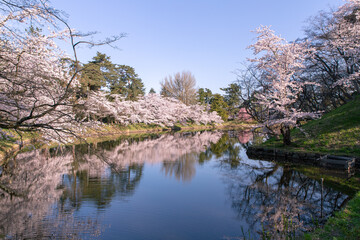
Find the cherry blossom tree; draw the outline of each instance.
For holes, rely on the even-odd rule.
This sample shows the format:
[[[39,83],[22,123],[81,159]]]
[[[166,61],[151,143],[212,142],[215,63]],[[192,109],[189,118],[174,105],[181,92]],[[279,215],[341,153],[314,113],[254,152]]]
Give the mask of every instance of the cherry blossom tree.
[[[0,127],[4,129],[13,129],[23,131],[30,131],[36,129],[58,130],[60,125],[64,125],[72,117],[71,112],[68,106],[70,102],[69,96],[70,90],[76,83],[73,78],[69,75],[65,60],[66,56],[57,47],[54,40],[68,35],[67,31],[55,31],[50,28],[48,34],[44,35],[36,26],[45,22],[49,25],[54,24],[54,17],[48,12],[46,12],[46,5],[17,5],[12,1],[9,2],[1,1],[2,8],[2,17],[0,21],[0,42],[2,49],[0,56],[0,86],[1,90],[0,97]],[[12,8],[11,11],[6,12],[7,7]],[[19,27],[27,28],[29,30],[24,31]],[[21,25],[17,28],[12,26]],[[65,126],[62,130],[67,131]]]
[[[342,85],[346,87],[351,88],[353,91],[360,92],[360,81],[359,79],[360,75],[359,71],[360,53],[360,0],[348,0],[345,4],[338,8],[338,9],[333,15],[334,20],[331,25],[327,26],[332,30],[329,33],[329,39],[332,40],[327,42],[328,46],[329,47],[337,51],[338,55],[342,57],[344,63],[345,69],[345,74],[342,78],[335,82],[335,85]]]
[[[54,42],[55,35],[41,36],[40,33],[30,33],[21,43],[15,44],[8,42],[0,54],[0,64],[1,68],[0,79],[0,85],[1,89],[0,98],[0,127],[4,129],[13,129],[17,131],[29,131],[40,130],[47,138],[56,138],[55,134],[62,137],[61,133],[71,133],[75,118],[72,112],[72,106],[74,105],[73,90],[77,83],[74,77],[69,74],[67,63],[64,62],[65,56],[56,46]],[[4,41],[1,45],[5,45]]]
[[[141,97],[136,101],[125,100],[121,95],[114,94],[110,95],[113,101],[109,101],[106,92],[91,92],[88,97],[84,102],[85,109],[82,115],[89,120],[94,121],[104,119],[123,125],[139,123],[152,124],[163,126],[172,126],[177,123],[184,123],[191,122],[197,124],[218,124],[223,122],[216,112],[208,113],[203,105],[186,105],[178,100],[171,98],[163,97],[157,94],[150,94]]]
[[[296,74],[304,67],[303,63],[309,51],[305,43],[289,43],[279,36],[275,35],[274,31],[267,27],[262,26],[256,30],[257,35],[257,42],[249,47],[253,50],[255,55],[260,55],[258,58],[250,59],[250,61],[255,63],[258,71],[260,72],[261,84],[255,95],[255,102],[257,105],[257,111],[261,112],[257,120],[265,127],[272,130],[278,127],[283,137],[283,141],[286,146],[291,143],[290,131],[297,123],[298,119],[309,117],[315,117],[315,114],[310,112],[303,112],[299,110],[296,103],[298,96],[302,91],[303,83],[296,80]]]
[[[345,4],[336,9],[332,9],[329,11],[321,11],[315,16],[309,19],[309,25],[305,28],[306,38],[315,50],[312,57],[308,59],[305,64],[306,68],[301,77],[305,81],[316,81],[317,85],[306,86],[301,98],[301,103],[304,109],[313,109],[317,110],[328,111],[338,107],[352,99],[353,94],[359,93],[359,35],[359,1],[347,0]]]
[[[72,110],[76,104],[75,94],[78,84],[77,75],[80,70],[75,49],[80,43],[86,43],[92,46],[113,42],[120,37],[115,37],[104,42],[89,42],[83,39],[76,41],[79,37],[83,37],[87,35],[81,34],[70,28],[59,11],[51,8],[46,0],[33,0],[29,1],[15,0],[4,1],[0,0],[0,44],[2,48],[0,55],[0,128],[14,130],[19,134],[25,131],[40,131],[45,138],[51,140],[65,140],[77,132],[79,125]],[[70,43],[74,51],[71,58],[64,53],[57,45],[57,41],[66,41]]]

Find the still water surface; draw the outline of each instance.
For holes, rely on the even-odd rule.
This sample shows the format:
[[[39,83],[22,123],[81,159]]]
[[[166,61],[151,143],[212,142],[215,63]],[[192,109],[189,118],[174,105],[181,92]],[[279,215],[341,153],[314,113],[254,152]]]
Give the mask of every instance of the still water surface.
[[[298,232],[308,229],[315,219],[324,219],[340,208],[349,198],[348,194],[321,184],[321,182],[307,177],[290,166],[280,166],[271,162],[248,159],[245,150],[252,135],[246,132],[215,132],[180,133],[134,137],[124,137],[117,140],[65,148],[29,152],[19,155],[15,162],[11,162],[7,168],[1,170],[0,183],[0,237],[7,239],[241,239],[244,235],[258,240],[262,232],[284,231],[289,224]]]

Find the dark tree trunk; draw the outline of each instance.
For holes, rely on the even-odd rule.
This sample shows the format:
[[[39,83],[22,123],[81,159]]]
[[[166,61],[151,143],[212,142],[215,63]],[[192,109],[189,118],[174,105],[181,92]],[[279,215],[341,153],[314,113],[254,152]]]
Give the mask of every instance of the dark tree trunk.
[[[290,145],[291,143],[290,127],[289,126],[285,126],[281,128],[281,133],[283,137],[283,144],[286,145]]]

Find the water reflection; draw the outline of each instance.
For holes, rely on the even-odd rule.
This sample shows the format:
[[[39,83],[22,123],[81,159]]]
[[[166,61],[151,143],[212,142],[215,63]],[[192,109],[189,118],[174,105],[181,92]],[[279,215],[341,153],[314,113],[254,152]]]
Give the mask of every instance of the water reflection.
[[[129,138],[89,145],[82,145],[57,149],[36,151],[20,154],[5,167],[1,170],[0,183],[0,235],[10,239],[38,238],[55,236],[60,239],[79,238],[84,234],[88,236],[98,236],[101,231],[97,217],[74,217],[74,211],[79,210],[84,202],[93,202],[99,210],[106,208],[111,202],[114,196],[128,197],[132,195],[142,178],[144,163],[153,164],[164,162],[163,167],[166,175],[173,175],[180,180],[190,180],[195,174],[195,164],[199,153],[207,149],[211,143],[216,143],[223,133],[217,132],[179,133],[171,135],[151,136],[147,138]]]
[[[110,214],[109,209],[125,207],[122,203],[146,201],[145,215],[141,212],[130,212],[128,218],[118,214],[110,223],[116,226],[117,222],[136,226],[138,222],[145,221],[142,226],[150,226],[155,219],[163,231],[158,232],[149,227],[136,228],[133,232],[129,231],[128,235],[113,228],[114,233],[132,239],[135,232],[141,236],[166,239],[164,229],[174,231],[168,236],[177,236],[187,233],[183,238],[191,239],[210,238],[215,238],[237,239],[241,237],[242,229],[253,238],[259,238],[264,231],[280,239],[284,233],[298,234],[302,231],[310,229],[315,221],[322,221],[338,209],[348,200],[348,196],[302,174],[289,165],[280,166],[275,163],[248,159],[245,149],[248,145],[248,140],[259,141],[263,136],[254,137],[250,132],[218,132],[181,133],[132,137],[126,137],[113,141],[108,141],[90,145],[82,145],[30,152],[18,155],[15,161],[11,161],[0,173],[0,236],[7,239],[44,238],[71,239],[103,238],[109,229],[103,220]],[[157,174],[165,177],[156,179],[158,189],[151,189],[150,199],[138,199],[140,186],[144,184],[144,175],[149,176],[146,181],[153,181],[149,169],[156,165]],[[208,229],[201,232],[185,226],[196,218]],[[192,185],[195,175],[206,180],[196,188]],[[175,194],[179,191],[193,188],[190,192],[183,191],[173,199],[167,193]],[[162,227],[173,221],[177,227]],[[213,205],[209,204],[211,199],[221,199]],[[171,202],[180,199],[175,208]],[[179,216],[191,216],[188,220]],[[192,196],[183,196],[184,192]],[[225,206],[222,199],[227,199]],[[238,219],[233,219],[234,212]],[[140,220],[137,215],[145,217]],[[178,181],[167,181],[171,178]],[[207,170],[202,173],[199,169]],[[151,216],[146,223],[147,216]],[[200,202],[201,206],[195,203]]]
[[[275,239],[282,239],[290,236],[294,237],[304,231],[310,230],[316,223],[320,223],[331,215],[335,210],[339,210],[344,203],[348,201],[348,196],[323,185],[321,181],[311,179],[299,172],[295,171],[289,166],[280,166],[270,162],[261,161],[247,160],[243,161],[235,170],[230,164],[227,168],[225,165],[222,170],[232,208],[236,211],[238,218],[247,220],[250,227],[249,232],[254,236],[258,236],[264,233],[270,234]]]
[[[100,230],[98,224],[95,220],[88,218],[77,218],[71,214],[72,208],[67,214],[63,214],[59,209],[53,206],[63,193],[62,189],[56,188],[61,184],[62,176],[69,172],[69,167],[73,159],[70,155],[55,157],[50,159],[47,154],[43,154],[38,151],[25,153],[18,156],[15,161],[11,161],[7,167],[2,170],[0,178],[1,193],[0,194],[0,236],[10,239],[24,239],[47,238],[55,236],[60,239],[67,239],[72,232],[67,230],[76,227],[78,233],[86,233],[90,236],[99,234]]]
[[[64,176],[61,186],[64,190],[61,200],[61,202],[66,202],[66,199],[70,201],[72,206],[79,209],[84,201],[92,202],[96,205],[98,209],[106,208],[111,202],[113,198],[116,195],[124,197],[127,196],[131,196],[134,192],[141,179],[143,170],[143,165],[132,164],[134,165],[125,167],[115,172],[108,171],[108,173],[96,172],[96,169],[73,171],[73,174],[68,174]]]
[[[248,130],[245,130],[237,133],[238,137],[239,143],[243,144],[247,144],[249,142],[253,140],[254,135],[252,131]]]
[[[175,161],[164,161],[162,165],[162,170],[165,174],[165,175],[170,177],[173,176],[179,181],[190,182],[191,180],[194,176],[196,172],[196,169],[195,164],[197,163],[198,159],[198,153],[189,153],[180,157]]]
[[[243,148],[240,144],[237,144],[238,142],[234,133],[228,133],[223,135],[219,142],[215,145],[211,146],[211,150],[215,155],[218,161],[222,165],[230,166],[232,169],[238,167],[243,157],[240,153]]]

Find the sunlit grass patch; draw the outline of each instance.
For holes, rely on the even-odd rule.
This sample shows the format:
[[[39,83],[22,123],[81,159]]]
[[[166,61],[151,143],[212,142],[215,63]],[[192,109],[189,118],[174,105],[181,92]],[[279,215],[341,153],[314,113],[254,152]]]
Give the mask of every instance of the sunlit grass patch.
[[[285,148],[292,151],[303,151],[323,153],[342,154],[356,156],[360,156],[360,96],[356,96],[353,100],[333,111],[326,114],[320,119],[310,121],[302,126],[301,125],[302,132],[298,129],[293,129],[291,133],[292,141],[292,145],[290,146],[284,147],[281,139],[272,138],[263,144],[264,147],[268,147]]]

